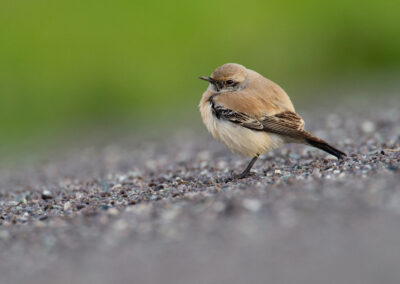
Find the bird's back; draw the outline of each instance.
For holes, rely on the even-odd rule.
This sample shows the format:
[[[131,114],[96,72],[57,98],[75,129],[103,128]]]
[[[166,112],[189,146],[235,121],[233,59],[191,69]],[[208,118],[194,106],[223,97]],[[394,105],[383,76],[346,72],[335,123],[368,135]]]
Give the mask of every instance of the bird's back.
[[[237,91],[224,93],[220,94],[214,98],[215,102],[235,111],[253,115],[257,117],[265,115],[272,115],[287,111],[295,112],[292,102],[284,90],[280,86],[256,72],[248,69],[249,82],[245,88]]]

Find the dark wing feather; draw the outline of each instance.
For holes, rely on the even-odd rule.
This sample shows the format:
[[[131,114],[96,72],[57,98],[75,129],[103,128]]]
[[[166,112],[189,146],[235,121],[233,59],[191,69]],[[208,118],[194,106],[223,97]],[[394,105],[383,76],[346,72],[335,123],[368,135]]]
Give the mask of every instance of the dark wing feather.
[[[263,131],[263,124],[258,120],[257,119],[243,113],[234,111],[224,107],[224,106],[213,104],[215,103],[211,102],[213,112],[215,116],[219,119],[224,119],[247,128],[259,131]]]
[[[261,122],[263,125],[263,131],[274,133],[291,137],[296,138],[303,138],[306,132],[303,130],[304,125],[304,121],[294,112],[287,111],[271,116],[265,116],[261,118]]]
[[[295,137],[299,137],[299,138],[303,136],[303,130],[304,122],[296,113],[288,111],[280,113],[275,115],[269,116],[264,116],[260,118],[253,117],[249,115],[239,112],[234,111],[223,106],[215,104],[211,101],[212,109],[214,113],[218,119],[224,119],[236,124],[238,124],[244,127],[258,131],[264,131],[283,135]]]

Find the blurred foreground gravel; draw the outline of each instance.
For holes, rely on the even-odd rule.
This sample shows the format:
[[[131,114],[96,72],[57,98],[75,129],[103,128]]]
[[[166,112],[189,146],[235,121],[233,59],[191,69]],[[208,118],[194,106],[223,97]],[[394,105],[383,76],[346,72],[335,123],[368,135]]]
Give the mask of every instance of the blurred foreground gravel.
[[[255,164],[253,176],[244,180],[224,182],[232,170],[240,172],[249,161],[229,153],[223,145],[212,140],[205,130],[176,130],[161,141],[157,136],[143,138],[138,134],[99,146],[75,148],[31,166],[26,165],[18,171],[9,169],[4,164],[0,171],[0,283],[236,283],[353,283],[400,283],[400,102],[394,99],[392,103],[375,106],[373,112],[367,107],[347,105],[344,109],[323,107],[315,111],[300,111],[306,122],[307,129],[348,153],[349,157],[342,163],[318,150],[299,145],[291,145],[267,154]]]

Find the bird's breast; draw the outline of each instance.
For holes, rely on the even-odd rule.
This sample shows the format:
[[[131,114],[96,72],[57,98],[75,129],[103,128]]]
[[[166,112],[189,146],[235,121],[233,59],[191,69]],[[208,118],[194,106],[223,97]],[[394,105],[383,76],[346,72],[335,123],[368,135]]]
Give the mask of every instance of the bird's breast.
[[[203,122],[210,133],[218,140],[223,142],[232,152],[246,156],[253,157],[272,149],[280,147],[285,142],[279,135],[271,134],[261,131],[256,131],[240,126],[222,118],[218,118],[214,113],[209,98],[203,96],[203,97],[200,103],[200,111]]]

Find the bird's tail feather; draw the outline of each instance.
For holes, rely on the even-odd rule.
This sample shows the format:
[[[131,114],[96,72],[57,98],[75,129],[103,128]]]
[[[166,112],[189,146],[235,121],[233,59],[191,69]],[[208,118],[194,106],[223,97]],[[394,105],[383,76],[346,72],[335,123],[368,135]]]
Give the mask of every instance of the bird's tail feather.
[[[335,148],[330,145],[325,141],[312,135],[308,133],[307,134],[305,138],[306,142],[306,143],[312,146],[322,150],[330,154],[335,156],[339,159],[343,159],[343,157],[347,156],[347,154]]]

